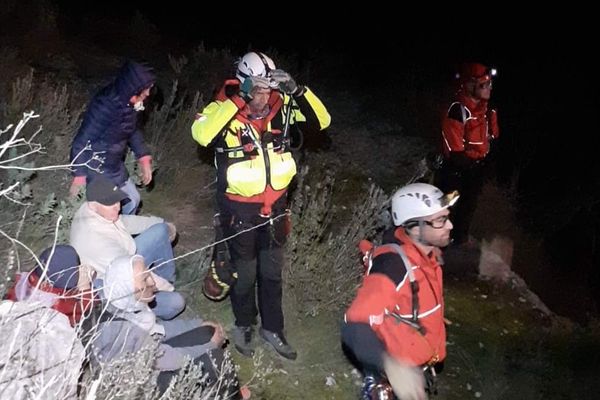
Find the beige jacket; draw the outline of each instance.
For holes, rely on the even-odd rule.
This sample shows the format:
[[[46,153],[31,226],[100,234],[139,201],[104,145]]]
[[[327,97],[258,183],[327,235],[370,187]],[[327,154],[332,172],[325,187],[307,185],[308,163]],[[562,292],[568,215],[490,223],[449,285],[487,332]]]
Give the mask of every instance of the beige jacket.
[[[84,202],[75,215],[72,222],[70,233],[70,243],[76,250],[80,257],[82,264],[91,265],[95,270],[98,278],[103,279],[107,267],[116,257],[127,255],[134,255],[136,251],[136,245],[132,235],[138,234],[155,224],[165,221],[161,218],[152,216],[120,215],[116,223],[105,219],[91,209],[88,202]]]

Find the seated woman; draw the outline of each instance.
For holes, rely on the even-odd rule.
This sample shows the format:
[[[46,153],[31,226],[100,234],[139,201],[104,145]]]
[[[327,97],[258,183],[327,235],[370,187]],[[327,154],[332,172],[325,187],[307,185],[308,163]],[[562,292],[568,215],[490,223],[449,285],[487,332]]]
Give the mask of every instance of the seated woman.
[[[248,389],[239,387],[234,368],[225,368],[223,347],[225,339],[223,329],[219,324],[199,319],[185,320],[178,319],[157,323],[156,316],[148,305],[154,298],[156,284],[142,257],[138,255],[117,257],[107,268],[104,279],[103,299],[106,303],[92,345],[94,362],[103,363],[140,350],[149,341],[157,337],[160,342],[154,367],[159,371],[158,384],[161,392],[165,391],[171,380],[185,364],[186,355],[196,362],[201,362],[203,371],[208,377],[209,385],[216,383],[220,375],[224,378],[217,390],[222,398],[245,399],[250,398]]]
[[[67,316],[72,326],[76,326],[91,308],[93,298],[91,288],[93,269],[81,264],[78,254],[73,247],[66,245],[59,245],[45,249],[39,257],[39,264],[31,271],[17,273],[14,286],[7,291],[6,299],[14,301],[34,301],[39,302]]]

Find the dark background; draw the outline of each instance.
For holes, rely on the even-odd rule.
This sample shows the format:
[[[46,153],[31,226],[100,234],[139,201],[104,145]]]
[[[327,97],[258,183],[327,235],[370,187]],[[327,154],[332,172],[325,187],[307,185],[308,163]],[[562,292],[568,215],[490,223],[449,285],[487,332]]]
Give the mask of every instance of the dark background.
[[[58,8],[58,26],[65,38],[94,37],[98,46],[119,47],[119,27],[127,25],[138,12],[155,25],[163,46],[173,54],[184,54],[202,42],[208,48],[229,48],[233,54],[243,54],[250,49],[293,54],[311,68],[312,79],[332,92],[363,98],[365,119],[399,119],[407,134],[423,136],[434,143],[439,133],[439,113],[451,92],[452,78],[457,64],[464,61],[477,61],[497,67],[499,74],[494,84],[493,101],[498,107],[502,137],[497,150],[499,183],[516,190],[517,224],[542,238],[550,266],[545,271],[550,281],[573,275],[594,293],[596,304],[584,312],[597,315],[600,301],[600,196],[600,164],[596,149],[598,118],[597,66],[591,62],[596,46],[592,39],[594,22],[588,22],[584,11],[575,17],[567,10],[544,10],[544,15],[556,11],[556,16],[525,15],[515,8],[487,10],[469,7],[446,14],[445,10],[408,10],[400,14],[365,4],[360,8],[341,8],[332,16],[321,15],[318,5],[269,3],[261,4],[223,4],[219,10],[210,4],[172,1],[150,4],[138,1],[122,2],[54,1]],[[24,17],[10,29],[27,29],[28,19]],[[556,294],[557,298],[571,296],[571,288]],[[91,32],[90,20],[106,22],[94,25],[95,32]],[[143,47],[146,39],[141,34],[138,45]]]

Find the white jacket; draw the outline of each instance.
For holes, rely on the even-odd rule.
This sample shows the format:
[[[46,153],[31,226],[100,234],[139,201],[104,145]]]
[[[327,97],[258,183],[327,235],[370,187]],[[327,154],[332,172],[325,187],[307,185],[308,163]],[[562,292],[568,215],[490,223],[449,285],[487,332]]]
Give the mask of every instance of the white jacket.
[[[136,254],[136,244],[132,236],[141,233],[153,225],[165,221],[161,218],[152,216],[120,215],[116,222],[112,222],[102,217],[91,209],[88,202],[84,202],[76,213],[73,219],[70,232],[70,243],[76,250],[83,264],[91,265],[96,270],[97,278],[103,278],[108,265],[119,256]]]

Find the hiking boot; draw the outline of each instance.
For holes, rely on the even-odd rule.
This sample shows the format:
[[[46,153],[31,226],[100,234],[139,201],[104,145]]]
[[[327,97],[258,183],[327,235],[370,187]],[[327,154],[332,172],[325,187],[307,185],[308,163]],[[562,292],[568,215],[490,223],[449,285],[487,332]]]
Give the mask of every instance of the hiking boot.
[[[282,333],[278,333],[269,331],[262,328],[260,330],[260,336],[275,349],[276,352],[283,357],[294,361],[297,357],[297,353],[287,342],[285,338]]]
[[[254,354],[254,347],[252,343],[252,335],[253,331],[251,326],[245,327],[236,325],[232,332],[232,337],[234,345],[237,351],[241,354],[247,357],[252,357]]]
[[[377,382],[374,376],[370,375],[366,375],[363,380],[363,385],[362,383],[361,391],[360,400],[371,400],[372,398],[372,394],[377,384]]]
[[[375,399],[380,400],[392,400],[397,398],[394,396],[393,391],[390,385],[386,380],[378,381],[373,375],[367,374],[363,380],[363,384],[361,389],[360,400],[371,400]]]

